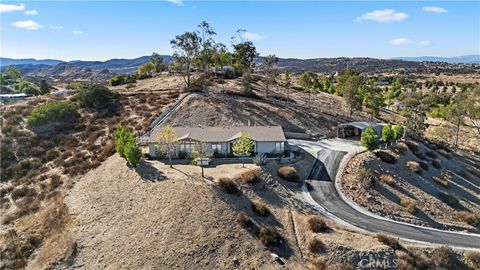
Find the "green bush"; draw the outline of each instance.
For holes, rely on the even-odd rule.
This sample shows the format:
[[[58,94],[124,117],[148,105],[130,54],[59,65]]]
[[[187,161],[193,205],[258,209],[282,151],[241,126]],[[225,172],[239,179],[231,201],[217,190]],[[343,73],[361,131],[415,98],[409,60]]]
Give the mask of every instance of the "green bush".
[[[389,143],[393,142],[395,139],[395,135],[391,125],[389,124],[382,129],[382,138],[384,142]]]
[[[141,159],[141,152],[136,142],[135,135],[122,123],[117,129],[114,133],[114,138],[115,148],[117,152],[120,156],[125,158],[130,166],[136,167]]]
[[[124,75],[117,75],[113,77],[113,78],[109,80],[109,85],[111,86],[115,86],[119,85],[135,83],[136,81],[136,75],[126,74]]]
[[[74,123],[79,116],[76,106],[72,102],[66,101],[56,101],[41,105],[35,108],[27,118],[27,122],[29,125],[34,127],[52,123],[53,124],[61,123],[59,124]]]
[[[98,84],[94,84],[90,85],[86,85],[81,87],[80,92],[75,96],[78,100],[82,107],[99,108],[104,107],[112,102],[112,100],[118,97],[118,93],[114,92],[110,90],[106,87],[102,85]]]
[[[393,127],[394,136],[395,140],[399,140],[404,134],[404,127],[402,125],[398,124]]]
[[[361,144],[369,150],[373,150],[379,147],[379,140],[378,135],[375,129],[371,126],[370,126],[365,129],[361,136]]]

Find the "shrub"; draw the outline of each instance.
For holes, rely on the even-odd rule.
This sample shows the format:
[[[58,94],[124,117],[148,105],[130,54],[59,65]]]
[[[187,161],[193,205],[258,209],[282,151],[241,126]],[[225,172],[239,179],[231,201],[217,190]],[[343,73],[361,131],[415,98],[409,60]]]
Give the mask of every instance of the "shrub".
[[[34,189],[29,188],[25,186],[21,186],[23,187],[18,187],[15,189],[11,191],[11,196],[12,200],[16,201],[21,198],[29,196],[34,196],[36,193]]]
[[[279,168],[277,172],[280,178],[281,178],[288,181],[298,181],[299,178],[297,172],[295,168],[291,166],[283,166]]]
[[[475,213],[471,213],[466,211],[460,211],[457,213],[457,217],[461,220],[473,226],[480,226],[480,216],[476,215]]]
[[[253,211],[255,213],[261,216],[265,216],[263,217],[270,215],[270,211],[267,207],[263,202],[257,200],[253,200],[251,203],[251,208]]]
[[[404,153],[408,150],[408,146],[403,142],[399,142],[395,147],[396,152],[400,153]]]
[[[111,103],[113,99],[117,98],[118,94],[110,90],[106,87],[100,84],[94,84],[90,85],[85,85],[81,87],[80,92],[76,96],[79,102],[82,107],[97,108],[102,108]]]
[[[254,225],[253,221],[243,212],[241,212],[236,215],[236,219],[237,223],[238,223],[243,227],[250,227]]]
[[[410,140],[405,142],[411,152],[412,151],[414,153],[418,152],[419,144],[416,142]]]
[[[404,127],[402,125],[398,124],[393,127],[393,131],[395,140],[398,140],[402,138],[404,134]]]
[[[236,184],[233,180],[229,178],[223,177],[218,180],[219,185],[223,191],[229,194],[236,194],[240,191],[239,190]]]
[[[273,227],[270,226],[266,227],[262,227],[260,228],[258,237],[263,244],[267,246],[276,246],[280,244],[281,242],[281,237],[277,230]]]
[[[446,179],[442,177],[434,177],[436,176],[432,177],[432,179],[435,183],[444,187],[447,188],[449,187],[449,181]]]
[[[444,192],[440,192],[438,196],[439,196],[440,200],[447,204],[448,205],[454,208],[459,207],[460,205],[460,201],[459,203],[458,197],[457,199],[454,195]]]
[[[45,158],[47,161],[51,161],[58,157],[60,155],[59,151],[58,151],[54,149],[51,149],[46,152]]]
[[[374,184],[374,179],[372,174],[368,170],[361,168],[358,172],[358,174],[360,186],[366,189],[371,188]]]
[[[328,230],[329,230],[329,228],[323,218],[319,216],[310,216],[307,221],[308,229],[316,233],[324,232]]]
[[[407,168],[414,172],[418,174],[421,174],[422,170],[422,167],[419,165],[420,164],[414,161],[407,161]]]
[[[32,110],[31,114],[27,118],[27,122],[30,126],[35,127],[47,124],[58,124],[62,125],[74,123],[79,116],[76,106],[72,102],[66,101],[54,101],[39,106]]]
[[[396,182],[396,181],[393,177],[393,176],[386,174],[382,174],[379,178],[381,182],[382,182],[390,186],[395,186]]]
[[[451,159],[452,158],[450,154],[444,149],[438,149],[437,152],[441,155],[448,159]]]
[[[442,168],[442,164],[440,159],[436,158],[432,160],[432,163],[433,167],[438,168],[436,169],[440,169]]]
[[[423,170],[427,171],[429,167],[427,163],[424,161],[420,161],[418,162],[420,166],[421,166]]]
[[[378,234],[374,237],[381,243],[390,247],[394,249],[394,250],[401,249],[401,246],[397,239],[393,237],[381,234]]]
[[[400,199],[400,205],[405,208],[405,210],[411,214],[414,214],[416,211],[416,205],[415,201],[404,196],[403,195]]]
[[[472,251],[466,251],[464,254],[465,258],[467,258],[478,270],[480,267],[480,252]]]
[[[393,142],[395,139],[395,135],[394,130],[393,130],[391,125],[389,124],[385,126],[384,126],[382,130],[382,138],[384,142],[389,143]]]
[[[421,160],[425,160],[426,159],[426,155],[424,153],[420,152],[415,152],[415,156],[419,159]]]
[[[374,126],[370,126],[365,129],[365,130],[361,135],[361,144],[369,150],[373,150],[379,147],[379,140],[377,132],[373,127]]]
[[[374,152],[376,156],[382,160],[382,161],[391,164],[393,164],[397,161],[397,157],[396,157],[388,152],[387,151],[379,150]]]
[[[326,261],[323,259],[318,258],[314,258],[311,263],[313,267],[314,270],[325,270],[330,269],[327,265]]]
[[[241,182],[247,184],[253,184],[259,182],[260,179],[259,178],[255,172],[256,171],[251,170],[246,172],[245,172],[241,174],[240,179]]]
[[[432,257],[431,258],[435,266],[439,268],[450,269],[456,269],[457,264],[454,252],[451,248],[444,246],[436,248],[435,248],[432,253]]]
[[[326,248],[325,249],[325,244],[321,240],[317,238],[313,238],[309,243],[308,248],[312,253],[317,253],[324,252]]]

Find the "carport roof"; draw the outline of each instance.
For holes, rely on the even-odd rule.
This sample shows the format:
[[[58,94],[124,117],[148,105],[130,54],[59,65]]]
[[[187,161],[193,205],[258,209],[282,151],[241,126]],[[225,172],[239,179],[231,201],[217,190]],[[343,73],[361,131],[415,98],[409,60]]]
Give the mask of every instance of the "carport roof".
[[[365,121],[362,121],[358,122],[354,122],[344,123],[339,125],[340,127],[351,126],[358,128],[362,130],[364,130],[371,125],[375,127],[380,126],[381,126],[380,124],[372,122]]]

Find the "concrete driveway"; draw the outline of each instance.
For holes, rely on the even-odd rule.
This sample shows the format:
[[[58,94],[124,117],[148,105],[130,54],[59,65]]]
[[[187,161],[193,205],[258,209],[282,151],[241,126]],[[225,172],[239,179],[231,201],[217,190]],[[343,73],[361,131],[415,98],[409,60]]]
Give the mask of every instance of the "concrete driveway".
[[[480,235],[467,233],[446,231],[398,222],[379,217],[360,211],[344,200],[335,187],[335,181],[340,165],[348,153],[357,152],[363,148],[358,141],[353,141],[341,139],[327,139],[318,141],[294,140],[288,140],[289,144],[293,146],[297,146],[313,156],[318,158],[306,182],[310,196],[319,206],[327,211],[333,216],[350,225],[371,232],[389,234],[406,240],[413,241],[425,242],[463,248],[471,248],[480,249]]]

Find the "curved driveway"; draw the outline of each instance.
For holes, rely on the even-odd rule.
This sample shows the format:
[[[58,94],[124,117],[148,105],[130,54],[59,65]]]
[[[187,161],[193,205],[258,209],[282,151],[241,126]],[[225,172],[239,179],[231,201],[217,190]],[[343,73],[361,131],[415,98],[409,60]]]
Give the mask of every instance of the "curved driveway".
[[[311,196],[319,205],[338,218],[351,225],[375,233],[384,233],[396,236],[406,240],[426,242],[464,248],[480,248],[480,235],[476,234],[467,234],[459,232],[452,232],[429,228],[410,225],[373,217],[360,212],[356,210],[343,200],[335,187],[335,179],[341,162],[345,155],[352,151],[358,150],[360,146],[355,142],[337,139],[316,141],[289,140],[289,144],[298,146],[307,152],[317,157],[317,160],[306,183]]]

